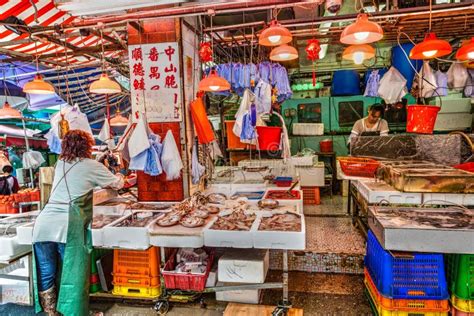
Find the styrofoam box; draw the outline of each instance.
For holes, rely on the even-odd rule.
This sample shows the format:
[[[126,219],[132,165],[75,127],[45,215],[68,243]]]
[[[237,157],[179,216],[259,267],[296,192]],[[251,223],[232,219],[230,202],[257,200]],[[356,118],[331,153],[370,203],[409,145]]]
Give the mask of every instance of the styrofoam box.
[[[262,231],[258,230],[263,216],[264,216],[263,211],[262,214],[258,217],[255,231],[253,231],[253,236],[254,248],[265,249],[277,249],[300,250],[304,250],[306,247],[306,235],[305,222],[304,215],[301,215],[301,231],[298,232],[294,231]]]
[[[23,245],[18,243],[18,240],[17,235],[13,235],[15,236],[1,236],[0,239],[0,248],[1,250],[0,255],[0,259],[3,260],[8,260],[8,259],[25,252],[29,250],[31,250],[31,245]]]
[[[218,216],[208,224],[204,230],[204,245],[211,247],[218,247],[241,248],[253,248],[253,241],[252,232],[255,228],[257,220],[256,218],[249,231],[241,231],[219,230],[210,229],[214,223],[218,218]]]
[[[308,156],[292,156],[290,159],[292,165],[295,166],[313,166],[316,161],[317,163],[318,157],[317,155],[310,155]]]
[[[125,214],[126,204],[110,205],[95,205],[93,208],[93,215],[121,215]],[[104,245],[104,231],[105,227],[114,225],[124,218],[120,218],[101,228],[97,229],[91,229],[92,240],[93,246],[99,247]],[[125,217],[130,215],[130,213],[126,213]]]
[[[228,249],[220,258],[218,262],[218,282],[243,283],[264,283],[269,267],[269,251],[260,249],[252,249],[244,251],[240,250],[232,250]]]
[[[250,167],[264,167],[266,166],[271,168],[271,173],[281,176],[289,176],[293,175],[294,169],[292,165],[286,162],[282,159],[262,159],[250,160],[246,159],[238,162],[238,166],[241,167],[245,166]]]
[[[286,206],[286,205],[290,206],[295,205],[300,209],[303,210],[303,193],[301,190],[297,190],[295,189],[291,191],[299,191],[300,193],[300,199],[296,200],[296,199],[291,200],[279,199],[276,200],[279,202],[279,205]],[[268,192],[269,191],[286,191],[290,188],[280,188],[277,187],[273,188],[269,188],[265,194],[264,197],[265,199]]]
[[[293,123],[293,135],[323,135],[324,133],[324,124],[320,123]]]
[[[113,226],[118,224],[132,215],[133,214],[129,214],[123,217],[112,225],[108,225],[103,228],[103,246],[112,248],[133,249],[144,250],[149,249],[150,245],[149,232],[148,234],[149,227],[153,222],[148,225],[144,227],[119,227]],[[156,212],[162,212],[161,210]]]
[[[449,205],[456,204],[468,206],[474,205],[474,194],[458,194],[436,193],[423,193],[423,203],[430,205]]]
[[[267,187],[266,181],[261,183],[238,184],[211,184],[204,192],[205,195],[213,193],[224,193],[229,199],[235,192],[244,191],[265,191]]]
[[[200,248],[204,246],[204,238],[202,233],[198,235],[149,235],[149,241],[150,245],[160,247],[180,248],[183,247],[196,248]]]
[[[221,301],[241,303],[250,304],[259,304],[261,294],[261,290],[257,289],[251,289],[247,290],[243,290],[223,291],[216,291],[216,300]],[[234,283],[230,283],[218,282],[216,286],[226,286],[237,285]]]
[[[300,180],[300,186],[314,186],[321,187],[325,185],[325,168],[323,162],[319,162],[313,166],[296,166],[296,171],[299,176]]]
[[[361,194],[367,201],[370,204],[380,203],[383,200],[387,201],[394,204],[414,204],[418,205],[422,204],[422,194],[418,193],[402,192],[397,190],[391,186],[382,181],[377,181],[373,179],[365,180],[357,181],[356,187]]]
[[[17,240],[19,244],[24,245],[32,245],[32,241],[34,224],[35,223],[31,223],[26,225],[18,227],[16,230],[17,232]]]
[[[457,130],[466,128],[470,128],[472,124],[472,117],[470,112],[463,113],[438,113],[438,114],[434,128],[435,131],[440,131]]]

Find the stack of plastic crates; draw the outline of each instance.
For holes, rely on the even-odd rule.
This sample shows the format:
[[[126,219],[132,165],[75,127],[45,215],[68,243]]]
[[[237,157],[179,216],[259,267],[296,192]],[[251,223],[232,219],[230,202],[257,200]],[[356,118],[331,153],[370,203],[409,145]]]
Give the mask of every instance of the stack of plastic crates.
[[[447,272],[449,288],[451,293],[452,315],[463,316],[470,315],[474,316],[474,254],[457,254],[455,255],[446,255],[447,267]]]
[[[394,255],[383,249],[372,231],[368,231],[367,254],[365,258],[365,277],[366,293],[375,315],[391,316],[395,315],[400,316],[447,316],[449,311],[448,292],[444,269],[443,254],[406,253]]]
[[[114,285],[112,294],[122,296],[129,296],[147,298],[154,298],[159,296],[161,292],[159,274],[159,257],[158,252],[159,248],[155,247],[151,247],[147,250],[114,250],[113,285]]]

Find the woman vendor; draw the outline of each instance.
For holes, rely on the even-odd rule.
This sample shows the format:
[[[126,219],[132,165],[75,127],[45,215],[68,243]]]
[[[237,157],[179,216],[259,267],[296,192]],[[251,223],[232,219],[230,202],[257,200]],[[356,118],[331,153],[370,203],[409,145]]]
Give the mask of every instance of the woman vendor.
[[[33,250],[35,259],[33,273],[35,284],[35,306],[36,312],[44,311],[49,315],[58,315],[58,311],[64,315],[89,315],[88,294],[89,286],[90,254],[92,243],[90,232],[90,226],[92,215],[92,190],[96,187],[116,189],[122,188],[124,182],[122,174],[114,175],[102,164],[92,159],[92,148],[94,141],[90,134],[80,130],[71,130],[63,137],[61,155],[56,166],[52,190],[49,200],[37,218],[33,233]]]
[[[350,144],[351,140],[359,136],[387,136],[389,132],[388,122],[382,118],[385,110],[383,105],[379,104],[374,104],[369,107],[368,112],[368,116],[358,120],[354,125],[350,134],[348,142]]]

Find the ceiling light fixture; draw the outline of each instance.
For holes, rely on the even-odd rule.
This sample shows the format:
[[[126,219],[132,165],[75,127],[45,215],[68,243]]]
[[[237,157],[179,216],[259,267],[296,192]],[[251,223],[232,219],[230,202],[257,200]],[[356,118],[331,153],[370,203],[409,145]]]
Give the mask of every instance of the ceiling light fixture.
[[[456,59],[463,61],[470,60],[474,60],[474,37],[472,37],[471,40],[466,43],[460,47],[456,53]]]
[[[111,118],[110,121],[110,126],[120,127],[121,126],[127,126],[129,122],[129,119],[126,117],[122,116],[122,115],[119,109],[117,109],[115,117]]]
[[[378,23],[374,22],[368,20],[367,14],[360,13],[357,17],[356,21],[345,28],[341,34],[340,39],[341,43],[352,45],[361,44],[366,44],[375,42],[381,40],[383,36],[383,29]]]
[[[198,89],[201,91],[214,92],[221,91],[225,91],[230,89],[230,83],[226,80],[218,75],[216,70],[212,69],[207,77],[203,78],[199,83]]]
[[[298,51],[293,47],[286,44],[277,47],[272,50],[270,54],[270,59],[274,61],[280,61],[278,62],[285,61],[289,61],[298,58]]]
[[[12,108],[8,102],[5,102],[3,108],[0,109],[0,118],[21,118],[22,116],[21,112],[16,109]]]
[[[290,31],[286,28],[280,25],[276,19],[270,22],[270,26],[265,29],[262,32],[259,36],[259,44],[265,46],[277,46],[288,43],[292,41],[292,35]]]
[[[415,60],[430,59],[445,56],[451,53],[452,49],[451,45],[447,41],[438,39],[435,33],[428,33],[425,38],[422,42],[415,45],[410,52],[409,57]]]
[[[102,73],[99,79],[93,82],[90,86],[89,90],[91,93],[102,94],[110,94],[121,93],[121,86],[117,82],[110,79],[107,74],[105,68],[103,37],[103,33],[101,28],[100,32],[102,53],[101,55],[102,69]]]
[[[343,59],[349,60],[353,60],[355,64],[360,65],[362,64],[364,60],[372,58],[375,56],[375,49],[371,46],[367,44],[364,44],[360,45],[352,45],[346,48],[343,53]]]
[[[23,92],[30,94],[55,94],[55,91],[54,86],[49,83],[44,81],[42,77],[39,73],[39,57],[37,49],[37,41],[35,41],[36,57],[36,67],[37,73],[32,81],[26,83],[23,87]]]

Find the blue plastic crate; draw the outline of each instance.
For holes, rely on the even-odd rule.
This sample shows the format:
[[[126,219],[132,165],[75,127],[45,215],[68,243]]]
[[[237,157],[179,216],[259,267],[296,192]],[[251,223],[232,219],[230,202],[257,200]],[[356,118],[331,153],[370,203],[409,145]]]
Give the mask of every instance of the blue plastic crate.
[[[443,254],[411,253],[404,253],[395,257],[381,246],[372,231],[369,231],[367,242],[367,254],[365,258],[365,265],[377,288],[381,294],[389,298],[398,299],[437,299],[444,300],[449,298],[444,267]]]

